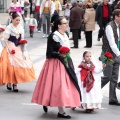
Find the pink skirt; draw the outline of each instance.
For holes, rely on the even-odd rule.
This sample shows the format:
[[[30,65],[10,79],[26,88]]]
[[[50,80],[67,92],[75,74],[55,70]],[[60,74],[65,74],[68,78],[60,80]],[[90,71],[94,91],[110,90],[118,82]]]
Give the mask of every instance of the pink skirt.
[[[68,74],[63,64],[58,59],[50,58],[52,59],[47,59],[45,62],[39,77],[33,94],[32,101],[33,102],[41,105],[55,107],[63,107],[61,106],[70,107],[75,107],[80,106],[80,97],[79,93],[76,88]]]

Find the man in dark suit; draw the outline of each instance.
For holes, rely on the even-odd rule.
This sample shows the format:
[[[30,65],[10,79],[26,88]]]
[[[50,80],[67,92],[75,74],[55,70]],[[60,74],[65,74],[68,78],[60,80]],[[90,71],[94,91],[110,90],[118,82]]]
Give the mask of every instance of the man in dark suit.
[[[79,7],[78,8],[77,1],[76,0],[72,2],[72,5],[73,7],[70,12],[70,19],[69,26],[72,31],[73,36],[74,46],[70,48],[78,48],[78,29],[80,28],[82,21],[83,10]]]
[[[110,1],[108,0],[102,0],[104,1],[100,4],[98,6],[96,10],[96,21],[98,24],[100,28],[99,30],[98,37],[98,41],[100,41],[100,38],[104,37],[103,36],[106,25],[111,21],[112,10],[111,6],[108,2]]]
[[[30,4],[30,13],[31,15],[33,11],[32,10],[32,6],[33,0],[29,0]]]

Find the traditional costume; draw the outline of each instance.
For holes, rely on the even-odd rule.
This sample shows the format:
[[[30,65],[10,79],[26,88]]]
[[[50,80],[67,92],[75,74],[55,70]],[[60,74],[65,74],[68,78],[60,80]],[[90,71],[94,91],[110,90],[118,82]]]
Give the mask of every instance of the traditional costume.
[[[33,102],[44,106],[59,107],[63,107],[61,106],[68,107],[75,107],[80,106],[80,91],[77,80],[76,75],[73,69],[73,64],[71,58],[68,59],[68,66],[66,66],[66,64],[64,60],[64,57],[60,56],[60,55],[58,51],[61,46],[65,46],[69,48],[70,48],[68,36],[67,36],[65,32],[64,35],[62,35],[57,31],[56,31],[53,33],[48,37],[47,48],[46,56],[47,58],[42,69],[39,77],[33,94],[32,101]]]
[[[2,74],[2,59],[1,55],[3,48],[2,37],[3,39],[3,33],[4,32],[0,31],[0,85],[3,85],[2,76],[3,72]],[[0,24],[0,29],[3,28]]]
[[[17,28],[13,26],[12,22],[11,24],[6,27],[4,34],[4,39],[7,44],[6,43],[6,47],[4,47],[2,54],[3,62],[2,60],[3,79],[3,83],[9,84],[7,83],[15,84],[27,82],[29,82],[33,80],[35,80],[35,75],[32,62],[29,57],[27,50],[26,51],[25,46],[19,44],[19,41],[22,39],[24,39],[24,31],[21,25],[18,25]],[[15,54],[13,54],[11,52],[13,49]]]
[[[23,16],[22,18],[23,11],[19,2],[16,2],[16,5],[13,1],[10,6],[9,10],[15,12],[13,11],[17,12],[17,13],[20,17],[20,23],[23,27],[24,28],[25,28],[24,23]]]
[[[101,89],[101,81],[102,69],[100,69],[98,65],[93,61],[95,60],[92,60],[89,64],[87,63],[83,60],[80,64],[76,70],[77,78],[78,78],[79,86],[81,90],[82,102],[81,100],[82,106],[85,109],[96,109],[101,107],[102,98]]]
[[[29,24],[29,29],[30,37],[33,37],[34,32],[34,28],[37,27],[37,20],[34,18],[30,18],[28,22]]]

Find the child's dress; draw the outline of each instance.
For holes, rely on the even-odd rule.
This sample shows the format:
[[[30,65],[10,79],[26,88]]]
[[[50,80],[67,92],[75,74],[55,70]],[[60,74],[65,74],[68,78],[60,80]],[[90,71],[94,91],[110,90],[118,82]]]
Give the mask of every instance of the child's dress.
[[[96,109],[101,107],[102,98],[101,87],[101,76],[102,71],[99,67],[95,66],[91,61],[90,64],[86,64],[83,60],[76,70],[76,72],[78,80],[79,86],[81,90],[82,100],[81,102],[83,109]]]

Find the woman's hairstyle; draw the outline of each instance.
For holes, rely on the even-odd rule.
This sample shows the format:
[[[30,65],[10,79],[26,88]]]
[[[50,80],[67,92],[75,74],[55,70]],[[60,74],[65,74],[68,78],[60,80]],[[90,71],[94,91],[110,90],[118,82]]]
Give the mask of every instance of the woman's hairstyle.
[[[62,24],[62,20],[65,18],[66,19],[65,17],[57,17],[59,18],[55,20],[53,24],[52,33],[56,31],[57,29],[58,31],[58,25],[61,25]]]
[[[87,2],[86,8],[93,8],[93,4],[89,2],[88,4]]]
[[[85,51],[83,54],[83,59],[87,53],[92,53],[89,51]]]
[[[115,18],[115,16],[120,16],[120,9],[115,9],[112,14],[113,14],[113,21]]]
[[[14,19],[18,17],[21,17],[15,12],[13,12],[12,15],[12,19]]]
[[[118,1],[114,9],[120,9],[120,1]]]

